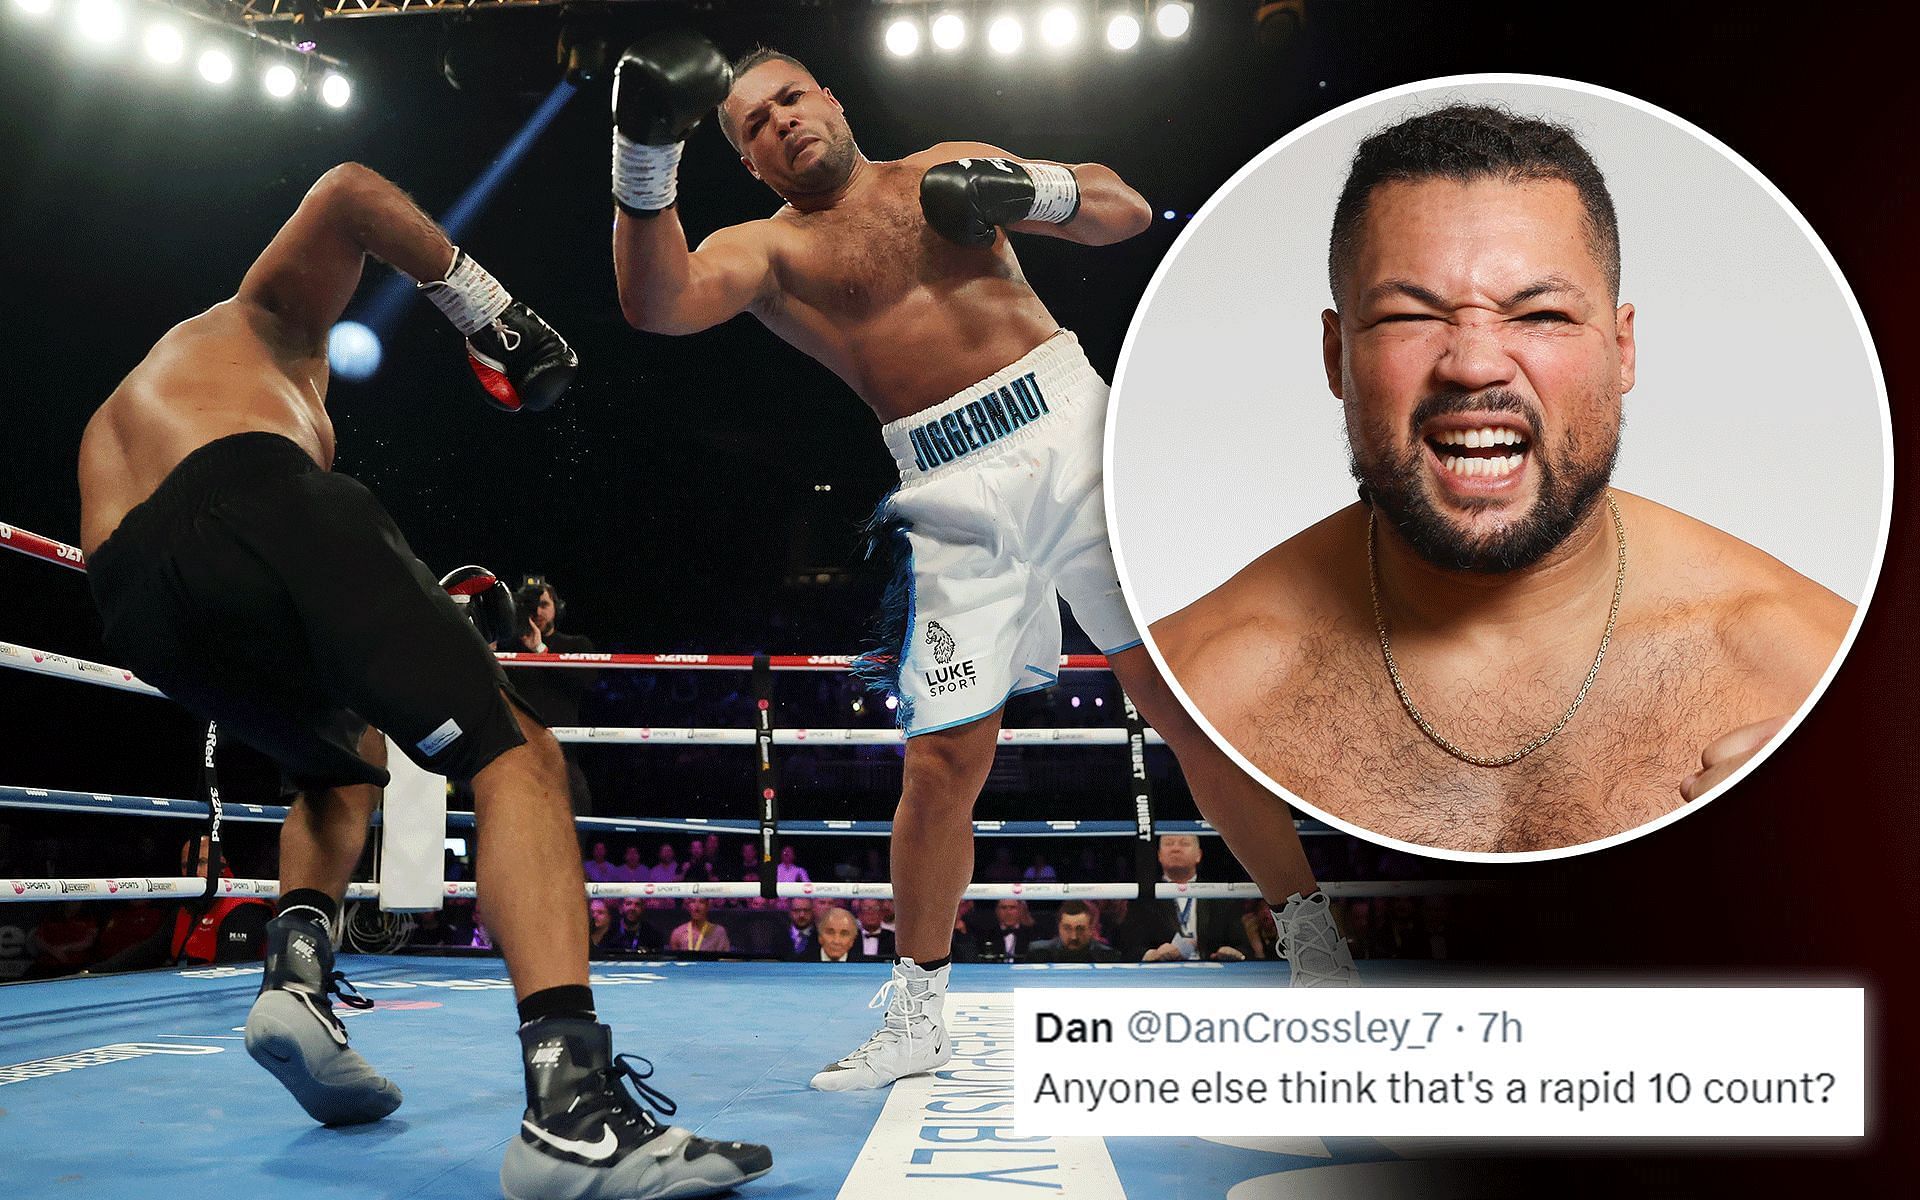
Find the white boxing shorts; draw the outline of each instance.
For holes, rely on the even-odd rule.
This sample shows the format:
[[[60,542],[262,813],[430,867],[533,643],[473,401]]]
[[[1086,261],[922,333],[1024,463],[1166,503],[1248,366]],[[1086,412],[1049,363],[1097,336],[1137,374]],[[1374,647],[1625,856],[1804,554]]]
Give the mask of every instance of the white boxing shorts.
[[[1141,644],[1122,596],[1107,533],[1102,492],[1102,442],[1108,391],[1072,334],[1063,330],[1008,367],[941,404],[886,425],[883,434],[901,469],[901,484],[880,509],[878,531],[901,561],[883,613],[883,648],[861,660],[858,670],[869,682],[898,697],[900,725],[908,737],[964,725],[995,713],[1009,697],[1050,687],[1059,677],[1062,632],[1057,597],[1063,597],[1090,638],[1108,655]]]

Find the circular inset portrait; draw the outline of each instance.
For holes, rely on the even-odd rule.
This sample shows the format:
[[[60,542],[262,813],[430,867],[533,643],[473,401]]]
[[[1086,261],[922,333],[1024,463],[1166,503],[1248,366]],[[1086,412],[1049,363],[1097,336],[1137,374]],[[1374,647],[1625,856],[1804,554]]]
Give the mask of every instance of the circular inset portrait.
[[[1450,857],[1549,857],[1607,845],[1676,819],[1750,772],[1815,702],[1854,634],[1884,553],[1892,484],[1890,417],[1872,343],[1848,287],[1814,232],[1771,183],[1711,135],[1641,101],[1589,86],[1536,77],[1474,75],[1395,89],[1341,108],[1282,140],[1231,179],[1176,242],[1140,306],[1119,363],[1108,430],[1108,514],[1124,587],[1153,654],[1212,737],[1289,800],[1356,834]]]

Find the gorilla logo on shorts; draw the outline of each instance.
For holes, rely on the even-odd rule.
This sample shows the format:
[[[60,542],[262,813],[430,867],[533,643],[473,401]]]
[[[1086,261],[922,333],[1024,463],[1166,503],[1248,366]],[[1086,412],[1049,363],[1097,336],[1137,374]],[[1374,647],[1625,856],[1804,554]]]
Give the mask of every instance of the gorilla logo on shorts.
[[[924,636],[925,641],[934,648],[935,660],[942,665],[951,661],[956,645],[956,640],[936,621],[929,621]]]

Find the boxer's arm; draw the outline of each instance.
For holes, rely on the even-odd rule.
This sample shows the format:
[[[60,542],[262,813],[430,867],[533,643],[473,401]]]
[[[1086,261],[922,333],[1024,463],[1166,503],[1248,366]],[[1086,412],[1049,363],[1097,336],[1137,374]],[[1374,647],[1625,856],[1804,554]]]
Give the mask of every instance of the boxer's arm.
[[[317,354],[324,348],[328,332],[345,309],[359,283],[365,256],[369,253],[418,280],[442,280],[453,261],[453,248],[444,234],[398,187],[367,167],[346,162],[330,169],[318,180],[243,279],[237,298],[258,305],[274,315],[296,349]]]
[[[639,330],[664,334],[687,334],[704,330],[765,303],[774,294],[775,278],[766,221],[727,228],[710,235],[696,251],[690,251],[675,209],[669,209],[652,218],[636,218],[623,211],[616,216],[613,251],[621,310],[629,324]]]
[[[988,143],[953,142],[936,146],[940,162],[971,155],[1009,158],[1016,161],[1068,167],[1079,187],[1079,207],[1070,221],[1060,224],[1041,221],[1022,221],[1004,227],[1011,233],[1035,234],[1093,246],[1110,245],[1140,234],[1152,225],[1152,207],[1111,168],[1098,163],[1064,164],[1035,159],[1023,159]]]
[[[1064,224],[1025,220],[1008,227],[1010,232],[1041,235],[1093,246],[1114,244],[1136,236],[1152,226],[1152,211],[1146,200],[1109,167],[1095,163],[1067,164],[1080,188],[1080,208],[1072,219]]]

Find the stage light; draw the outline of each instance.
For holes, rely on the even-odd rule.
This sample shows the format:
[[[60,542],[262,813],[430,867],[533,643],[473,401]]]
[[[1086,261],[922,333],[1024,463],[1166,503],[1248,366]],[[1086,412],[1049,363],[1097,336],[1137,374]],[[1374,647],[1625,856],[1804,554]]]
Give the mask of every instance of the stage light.
[[[197,69],[202,78],[208,82],[217,85],[226,84],[231,78],[234,71],[234,63],[231,57],[223,50],[215,48],[204,51],[197,60]]]
[[[1077,696],[1072,696],[1070,703],[1072,707],[1077,708],[1081,706],[1081,697]]]
[[[1184,36],[1190,28],[1192,13],[1190,5],[1177,0],[1158,5],[1154,13],[1155,27],[1161,38],[1176,39]]]
[[[989,46],[996,53],[1003,55],[1011,55],[1019,50],[1024,39],[1024,33],[1020,20],[1010,15],[1005,15],[994,19],[989,28],[988,35]]]
[[[885,44],[888,51],[897,57],[908,57],[914,54],[919,47],[920,35],[918,23],[908,19],[896,19],[888,25],[885,34]]]
[[[177,64],[184,55],[184,39],[179,29],[172,24],[156,23],[146,27],[143,40],[143,49],[151,62],[163,65]]]
[[[16,7],[29,16],[43,16],[52,10],[52,0],[14,0]]]
[[[297,87],[297,77],[293,69],[285,63],[276,63],[268,68],[263,75],[263,88],[271,96],[280,100],[291,96]]]
[[[1177,218],[1177,214],[1175,210],[1165,210],[1162,214],[1163,218],[1168,221],[1172,221]]]
[[[966,35],[966,23],[960,15],[947,11],[935,18],[931,26],[931,40],[936,49],[950,51],[957,49],[964,43]]]
[[[126,17],[124,9],[114,0],[79,0],[74,11],[74,25],[82,40],[96,47],[107,46],[119,41],[125,31]]]
[[[1048,45],[1055,48],[1065,48],[1077,42],[1079,35],[1079,19],[1074,10],[1066,5],[1056,5],[1046,10],[1042,16],[1040,26],[1042,40]]]
[[[1122,13],[1111,18],[1106,27],[1106,40],[1111,47],[1117,50],[1127,50],[1133,48],[1139,41],[1141,34],[1141,28],[1139,20],[1130,14]]]
[[[333,373],[350,382],[361,382],[371,378],[380,365],[382,354],[381,341],[371,328],[357,321],[343,320],[333,326],[328,335],[328,361]]]
[[[325,104],[336,109],[346,107],[351,97],[351,87],[347,79],[337,73],[329,72],[323,79],[320,90],[321,97]]]
[[[892,695],[888,695],[885,699],[885,707],[890,711],[898,709],[899,703],[898,698]]]

